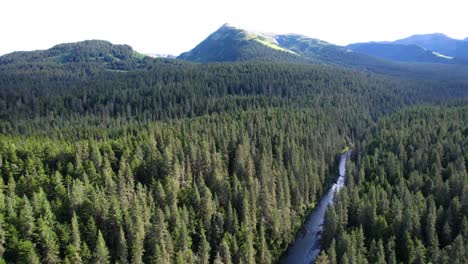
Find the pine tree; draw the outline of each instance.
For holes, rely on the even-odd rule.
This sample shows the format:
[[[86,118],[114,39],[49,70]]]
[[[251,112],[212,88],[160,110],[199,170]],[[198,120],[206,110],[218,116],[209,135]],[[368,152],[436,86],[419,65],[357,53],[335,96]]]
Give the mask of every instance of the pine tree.
[[[241,254],[242,262],[248,264],[254,264],[255,262],[255,251],[253,237],[253,233],[249,230],[247,230],[244,226],[243,230],[244,228],[245,239],[243,244],[241,247]]]
[[[127,264],[128,262],[128,251],[127,244],[125,236],[125,234],[122,227],[120,227],[119,230],[119,236],[117,246],[117,260],[118,260],[120,264]]]
[[[265,236],[265,228],[263,224],[263,222],[260,227],[260,232],[259,237],[260,241],[259,248],[260,246],[259,253],[259,259],[258,263],[267,264],[271,263],[272,262],[271,259],[270,251],[269,251]]]
[[[159,243],[155,245],[156,250],[155,248],[154,254],[151,258],[151,263],[157,264],[161,264],[170,263],[171,261],[170,262],[171,259],[169,254],[164,243]]]
[[[449,259],[450,259],[449,263],[454,264],[460,264],[465,263],[468,259],[468,253],[466,250],[466,246],[467,248],[466,242],[464,243],[462,235],[458,235],[452,244],[449,248]]]
[[[25,196],[24,195],[21,201],[20,209],[18,217],[18,222],[19,230],[24,238],[32,241],[36,227],[35,224],[35,220],[32,206],[30,204],[29,199]]]
[[[434,201],[432,200],[428,207],[427,214],[426,218],[424,219],[426,220],[425,233],[426,243],[430,246],[437,244],[436,225],[436,217],[437,217],[436,213],[436,209]]]
[[[72,244],[79,253],[81,250],[81,238],[79,229],[78,218],[75,212],[73,212],[72,220],[71,225],[71,240]]]
[[[330,263],[328,257],[328,256],[325,251],[321,251],[321,252],[317,258],[315,262],[317,264],[328,264]]]
[[[329,263],[332,264],[337,264],[337,260],[336,249],[335,251],[336,244],[335,239],[333,239],[328,250],[327,254],[329,259]]]
[[[88,245],[88,249],[91,249],[96,247],[96,241],[98,241],[98,236],[97,238],[98,230],[96,224],[96,223],[93,217],[90,217],[87,222],[85,232],[84,238],[86,238],[86,244]]]
[[[81,246],[81,250],[80,254],[82,259],[84,263],[91,263],[92,261],[92,254],[87,244],[83,241]]]
[[[4,217],[3,213],[0,213],[0,258],[2,257],[5,251],[6,238],[5,223]],[[0,183],[1,181],[1,176],[0,178]],[[1,190],[0,193],[2,192]]]
[[[426,262],[426,250],[424,246],[420,240],[416,240],[415,247],[415,257],[413,263],[418,264],[425,264]]]
[[[18,257],[16,260],[17,263],[24,263],[37,264],[41,263],[40,258],[36,253],[34,244],[30,241],[26,240],[20,240],[16,246],[16,250]],[[46,262],[46,263],[50,263],[51,262]],[[46,261],[49,261],[47,260],[43,259]]]
[[[133,213],[134,219],[134,228],[132,236],[133,237],[132,242],[132,250],[131,263],[139,264],[143,263],[142,258],[143,257],[144,245],[145,230],[144,223],[143,214],[142,210],[139,205],[135,205],[134,208],[135,212]]]
[[[224,264],[232,264],[232,260],[230,248],[226,240],[227,239],[223,239],[222,243],[220,248],[221,254],[220,254],[222,258]]]
[[[384,264],[386,263],[385,258],[385,253],[383,245],[382,240],[378,240],[377,244],[375,241],[376,240],[372,240],[370,245],[369,254],[369,262],[371,263],[380,264]]]
[[[57,235],[49,225],[49,223],[41,218],[39,218],[38,223],[39,241],[39,245],[41,252],[43,262],[50,264],[56,263],[60,263],[59,252],[59,248]]]
[[[324,222],[323,226],[322,239],[322,243],[324,247],[325,248],[329,246],[335,235],[337,230],[338,221],[338,217],[334,208],[334,206],[330,206],[326,209]]]
[[[198,251],[198,256],[199,262],[197,263],[204,264],[209,264],[210,254],[210,246],[207,240],[203,230],[201,232],[201,238]]]
[[[93,263],[98,264],[106,264],[110,263],[109,256],[109,252],[101,232],[99,229],[97,238],[96,247],[93,254]]]
[[[84,262],[83,261],[78,250],[71,244],[69,245],[68,245],[66,253],[65,262],[76,264],[80,264]]]

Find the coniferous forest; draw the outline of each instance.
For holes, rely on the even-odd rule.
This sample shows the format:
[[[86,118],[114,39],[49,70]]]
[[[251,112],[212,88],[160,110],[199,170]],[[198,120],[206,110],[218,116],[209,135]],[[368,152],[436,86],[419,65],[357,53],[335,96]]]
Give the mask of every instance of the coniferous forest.
[[[337,159],[343,148],[352,147],[346,186],[327,210],[320,255],[316,263],[466,263],[468,259],[468,106],[468,77],[455,73],[448,79],[446,69],[432,71],[426,75],[408,73],[404,75],[386,74],[328,65],[292,63],[288,61],[195,64],[179,60],[144,58],[126,46],[117,48],[98,41],[74,46],[60,45],[51,50],[33,53],[14,53],[0,58],[0,263],[276,263],[292,241],[306,217],[333,183],[337,173]]]
[[[328,208],[325,219],[323,244],[325,249],[316,263],[465,263],[468,259],[467,235],[468,229],[468,188],[466,171],[468,147],[468,107],[418,107],[402,111],[382,119],[356,148],[356,159],[349,164],[350,174],[347,186],[339,195],[334,205]]]

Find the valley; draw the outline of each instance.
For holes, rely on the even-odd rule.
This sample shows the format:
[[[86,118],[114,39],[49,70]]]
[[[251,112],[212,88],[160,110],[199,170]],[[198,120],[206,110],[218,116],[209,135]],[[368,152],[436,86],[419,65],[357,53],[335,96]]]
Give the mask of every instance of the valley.
[[[102,40],[91,40],[57,45],[45,50],[9,53],[0,58],[0,263],[263,263],[308,263],[314,259],[317,264],[356,263],[467,263],[468,141],[468,72],[462,40],[446,40],[460,48],[449,50],[431,43],[431,37],[416,37],[390,43],[365,43],[341,46],[298,34],[269,34],[244,30],[225,24],[192,49],[176,57],[164,55],[147,56],[126,45],[118,45]]]

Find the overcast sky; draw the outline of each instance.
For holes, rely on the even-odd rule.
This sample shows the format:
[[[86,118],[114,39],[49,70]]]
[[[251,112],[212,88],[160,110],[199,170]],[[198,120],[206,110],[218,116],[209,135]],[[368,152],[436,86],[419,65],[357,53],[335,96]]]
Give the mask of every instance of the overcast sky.
[[[356,42],[388,40],[393,40],[415,34],[440,32],[454,38],[468,38],[468,1],[464,0],[289,0],[280,1],[270,0],[193,0],[189,1],[175,0],[133,0],[129,1],[111,0],[0,0],[0,54],[21,50],[47,49],[58,43],[81,41],[87,39],[103,39],[118,44],[128,44],[141,53],[167,53],[177,55],[182,52],[189,50],[226,22],[242,28],[259,31],[281,33],[298,33],[342,45]]]

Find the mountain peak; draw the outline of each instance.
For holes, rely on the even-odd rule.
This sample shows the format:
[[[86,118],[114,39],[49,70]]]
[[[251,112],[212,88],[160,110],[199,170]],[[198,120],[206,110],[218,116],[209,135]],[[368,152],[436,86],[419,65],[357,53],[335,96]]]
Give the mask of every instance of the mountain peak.
[[[220,29],[223,28],[238,28],[232,24],[228,22],[224,23],[220,28]]]
[[[177,58],[185,60],[204,63],[211,62],[246,61],[266,61],[294,63],[314,63],[338,65],[344,65],[352,67],[363,67],[369,63],[377,67],[385,63],[376,58],[371,57],[365,54],[356,53],[344,47],[336,45],[317,39],[297,34],[278,34],[244,30],[226,23],[191,50],[182,54]]]
[[[453,39],[444,34],[440,33],[434,33],[430,34],[424,34],[414,35],[407,38],[401,39],[392,43],[407,45],[416,45],[421,47],[427,50],[430,50],[447,56],[456,57],[460,57],[460,52],[465,53],[465,48],[461,51],[461,47],[465,45],[463,40]]]
[[[445,34],[441,33],[431,33],[429,34],[416,34],[411,36],[405,39],[415,39],[426,40],[443,39],[452,39]]]
[[[299,58],[296,53],[280,46],[277,42],[274,34],[270,34],[245,30],[228,23],[225,23],[217,30],[210,35],[193,49],[188,52],[182,53],[178,58],[190,61],[199,62],[212,62],[235,61],[255,60],[270,61],[295,61]]]

